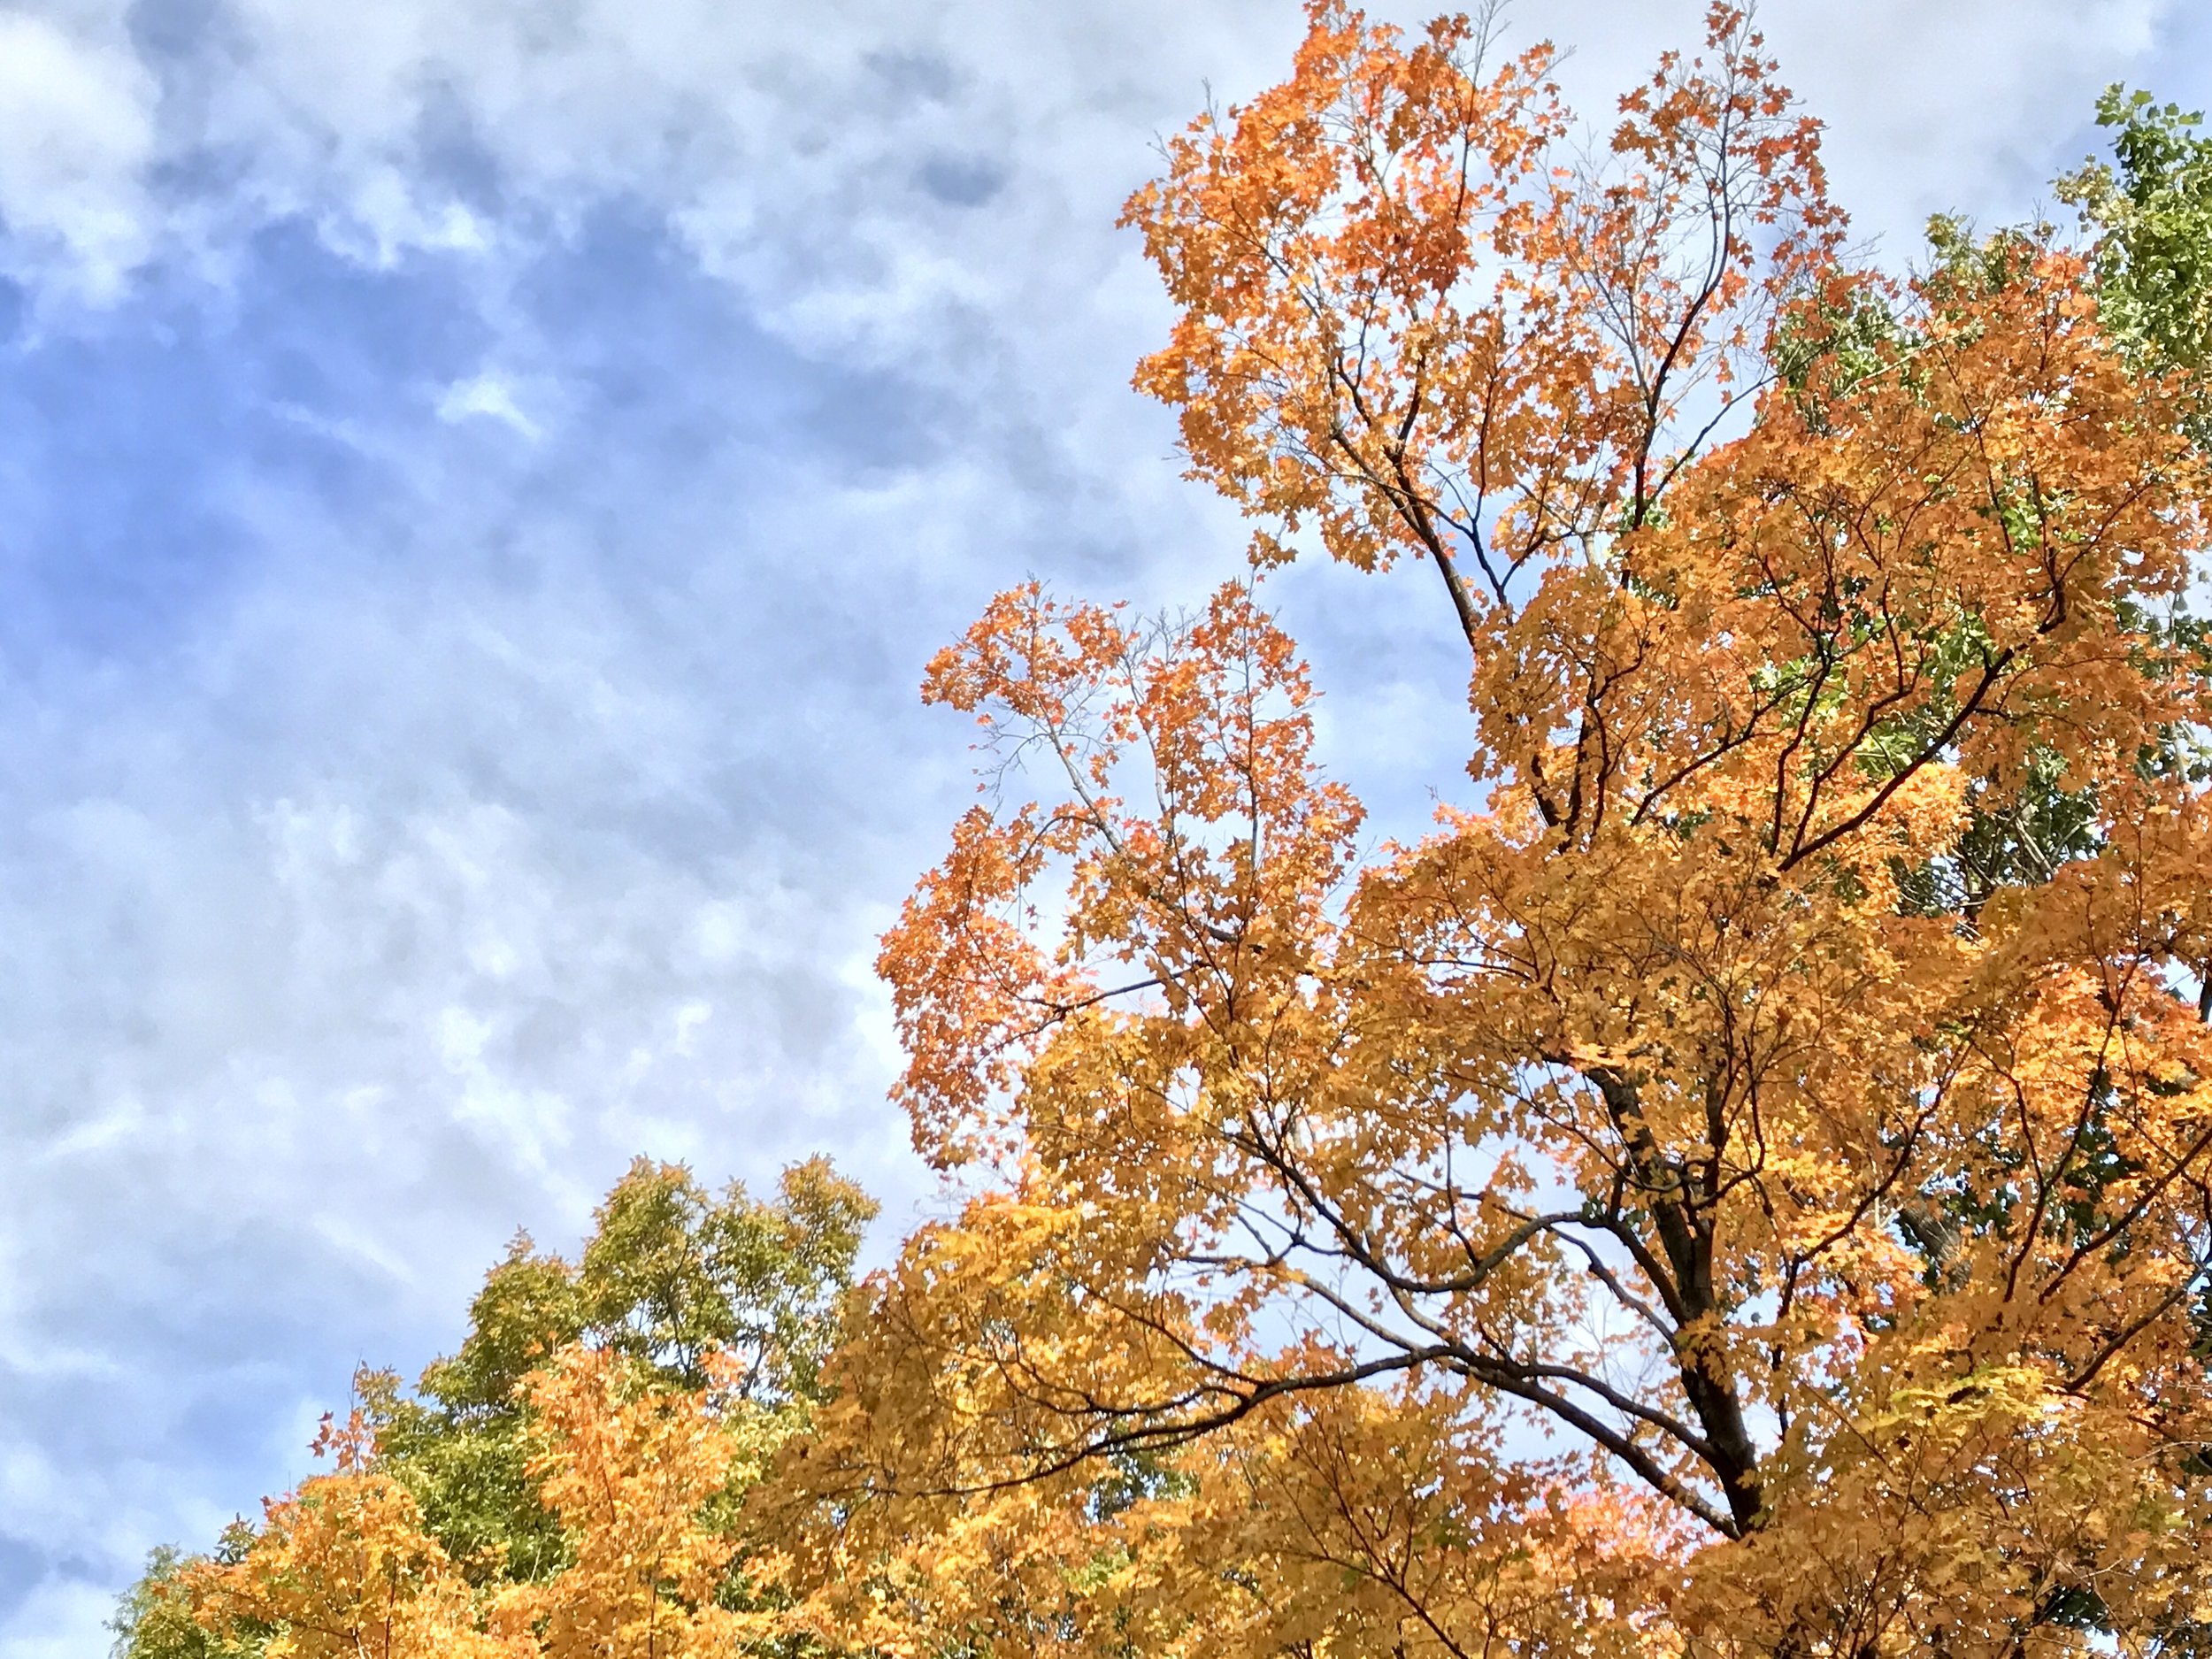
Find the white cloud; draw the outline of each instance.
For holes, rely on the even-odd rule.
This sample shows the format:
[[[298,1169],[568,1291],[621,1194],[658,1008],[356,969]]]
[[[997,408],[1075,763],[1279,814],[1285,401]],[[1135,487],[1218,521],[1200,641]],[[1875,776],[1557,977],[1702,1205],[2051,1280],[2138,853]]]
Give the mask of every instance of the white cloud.
[[[230,0],[159,49],[134,54],[113,18],[59,0],[33,1],[0,21],[0,209],[79,281],[104,290],[164,238],[234,234],[260,217],[303,212],[365,258],[388,261],[410,246],[495,250],[515,228],[493,223],[500,210],[528,206],[558,219],[610,195],[641,200],[685,228],[704,257],[799,334],[856,349],[911,356],[953,311],[1053,319],[1043,296],[1073,272],[1101,280],[1113,205],[1146,167],[1143,136],[1186,119],[1209,81],[1232,98],[1280,71],[1296,28],[1294,8],[1262,0],[1040,9],[1018,0],[969,0],[940,8],[856,0],[815,7],[731,7],[703,0],[580,0],[555,9],[498,0],[399,0],[363,9],[286,0]],[[1909,232],[1934,207],[2031,193],[2100,84],[2144,67],[2175,0],[1965,0],[1948,5],[1809,0],[1768,15],[1786,72],[1834,127],[1839,182],[1876,228]],[[1566,79],[1593,116],[1665,45],[1695,33],[1701,7],[1690,1],[1562,0],[1507,12],[1510,42],[1547,32],[1575,50]],[[217,155],[230,199],[218,207],[148,185],[151,169]],[[1401,2],[1380,8],[1413,20],[1425,11]]]
[[[18,1608],[0,1615],[0,1644],[12,1659],[83,1659],[88,1653],[98,1653],[108,1640],[103,1626],[113,1610],[113,1598],[92,1585],[79,1580],[51,1582],[39,1586]]]
[[[1900,238],[1913,235],[1929,213],[1962,210],[1988,221],[2053,207],[2047,187],[2056,171],[2079,162],[2081,149],[2067,149],[2091,118],[2095,95],[2115,80],[2147,77],[2162,88],[2202,73],[2195,64],[2157,57],[2160,26],[2188,11],[2178,0],[2079,0],[2074,4],[2018,4],[2016,0],[1875,0],[1871,4],[1775,6],[1768,21],[1789,81],[1832,127],[1831,166],[1839,199],[1876,204],[1879,227]]]
[[[503,376],[488,371],[449,386],[437,404],[438,418],[450,424],[473,417],[484,417],[511,428],[526,439],[541,437],[543,428],[518,404],[516,388]]]
[[[8,231],[5,265],[17,274],[58,284],[65,292],[97,300],[111,297],[147,251],[156,230],[144,175],[155,155],[153,110],[156,79],[119,38],[101,38],[33,13],[0,12],[0,218]]]

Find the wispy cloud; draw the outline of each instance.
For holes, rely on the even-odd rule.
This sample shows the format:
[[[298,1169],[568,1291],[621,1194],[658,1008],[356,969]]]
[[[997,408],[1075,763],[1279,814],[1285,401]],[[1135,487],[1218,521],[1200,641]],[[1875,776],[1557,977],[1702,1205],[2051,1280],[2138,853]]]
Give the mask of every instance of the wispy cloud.
[[[158,92],[156,78],[115,31],[19,12],[0,15],[0,207],[8,226],[5,266],[27,279],[99,302],[117,296],[128,273],[149,256],[155,228],[148,184],[157,158],[153,107]]]

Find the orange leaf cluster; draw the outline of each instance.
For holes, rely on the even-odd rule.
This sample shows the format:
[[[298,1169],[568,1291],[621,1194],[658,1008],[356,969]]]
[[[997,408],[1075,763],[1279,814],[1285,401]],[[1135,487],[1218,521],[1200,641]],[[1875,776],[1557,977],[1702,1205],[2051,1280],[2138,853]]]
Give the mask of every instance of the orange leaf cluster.
[[[545,1448],[533,1468],[571,1546],[571,1561],[551,1576],[476,1591],[424,1527],[415,1501],[377,1463],[361,1416],[323,1442],[336,1453],[336,1469],[303,1483],[297,1494],[265,1504],[263,1525],[240,1534],[227,1558],[188,1567],[178,1588],[205,1630],[227,1640],[257,1637],[270,1659],[676,1659],[727,1652],[753,1625],[716,1601],[737,1546],[710,1516],[748,1454],[715,1405],[712,1393],[675,1394],[634,1388],[613,1355],[572,1346],[528,1379],[525,1390],[542,1430]]]
[[[522,1650],[483,1630],[467,1586],[439,1545],[423,1532],[417,1505],[398,1483],[372,1469],[366,1428],[357,1413],[342,1430],[326,1422],[317,1449],[335,1453],[335,1471],[304,1482],[296,1494],[265,1504],[263,1525],[232,1550],[234,1560],[201,1562],[188,1569],[179,1590],[205,1630],[224,1637],[249,1632],[265,1635],[267,1659],[354,1659],[369,1653],[397,1659],[511,1659]]]

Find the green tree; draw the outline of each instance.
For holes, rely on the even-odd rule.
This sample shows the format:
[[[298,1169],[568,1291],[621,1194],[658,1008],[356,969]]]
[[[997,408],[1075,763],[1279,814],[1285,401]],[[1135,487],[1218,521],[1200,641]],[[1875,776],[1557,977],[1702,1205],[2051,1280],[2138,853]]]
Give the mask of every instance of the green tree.
[[[2171,103],[2160,104],[2150,93],[2115,85],[2098,102],[2097,122],[2111,133],[2111,160],[2092,160],[2057,184],[2060,198],[2078,204],[2099,235],[2099,284],[2101,320],[2106,329],[2132,348],[2148,368],[2200,377],[2212,362],[2212,139],[2201,132],[2202,115]],[[2195,434],[2202,442],[2212,431],[2200,407]]]
[[[622,1354],[652,1386],[689,1390],[705,1386],[704,1356],[718,1349],[743,1357],[747,1398],[770,1409],[799,1407],[811,1396],[864,1228],[875,1211],[870,1201],[818,1159],[787,1171],[776,1202],[756,1202],[735,1183],[717,1198],[681,1168],[639,1159],[598,1210],[595,1230],[574,1263],[538,1252],[526,1234],[517,1238],[472,1305],[469,1334],[454,1355],[432,1363],[411,1393],[391,1373],[365,1373],[360,1382],[383,1459],[421,1502],[428,1528],[451,1555],[481,1574],[535,1578],[565,1564],[558,1527],[523,1472],[534,1448],[529,1417],[516,1392],[522,1379],[561,1347],[578,1342]]]
[[[706,1387],[710,1355],[734,1356],[740,1365],[735,1394],[764,1418],[771,1435],[795,1429],[819,1390],[819,1372],[874,1202],[819,1158],[787,1169],[773,1200],[754,1200],[738,1182],[714,1194],[681,1166],[638,1159],[596,1210],[594,1229],[573,1260],[540,1250],[519,1233],[471,1304],[467,1333],[455,1353],[432,1362],[411,1389],[391,1371],[362,1371],[355,1385],[374,1439],[376,1468],[400,1482],[420,1507],[426,1530],[477,1581],[541,1579],[568,1564],[569,1543],[528,1470],[542,1440],[520,1385],[562,1349],[579,1345],[619,1356],[640,1389],[676,1392]],[[165,1547],[123,1599],[114,1622],[119,1659],[241,1659],[253,1649],[219,1643],[199,1629],[174,1592],[178,1573],[189,1558]]]

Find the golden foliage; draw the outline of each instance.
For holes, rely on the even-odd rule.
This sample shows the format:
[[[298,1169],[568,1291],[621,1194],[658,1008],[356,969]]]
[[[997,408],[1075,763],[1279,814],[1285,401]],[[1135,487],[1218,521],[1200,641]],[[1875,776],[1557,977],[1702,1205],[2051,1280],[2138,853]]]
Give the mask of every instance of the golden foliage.
[[[742,1460],[756,1451],[713,1407],[710,1394],[646,1391],[628,1386],[619,1361],[603,1352],[572,1347],[526,1384],[526,1396],[546,1435],[547,1449],[534,1464],[547,1504],[559,1518],[574,1550],[571,1564],[546,1579],[508,1586],[495,1598],[491,1623],[517,1638],[531,1638],[546,1659],[608,1659],[632,1655],[665,1659],[726,1653],[744,1621],[715,1601],[736,1550],[732,1538],[709,1523],[715,1501],[727,1492]],[[720,1380],[726,1386],[739,1380],[733,1364]]]
[[[2212,1236],[2212,1047],[2194,995],[2212,954],[2208,802],[2187,749],[2207,717],[2202,665],[2175,615],[2204,541],[2205,465],[2183,432],[2184,388],[2131,371],[2100,327],[2093,263],[2039,231],[1958,247],[1909,281],[1851,265],[1816,147],[1739,12],[1716,6],[1705,57],[1665,59],[1594,161],[1571,148],[1542,50],[1489,71],[1481,28],[1447,21],[1410,41],[1319,0],[1291,79],[1170,143],[1165,176],[1129,205],[1180,312],[1138,384],[1177,407],[1192,467],[1257,519],[1254,575],[1182,622],[1010,591],[930,668],[928,695],[977,716],[1002,767],[885,941],[917,1145],[970,1194],[874,1285],[817,1438],[787,1467],[840,1524],[793,1557],[824,1630],[890,1650],[1989,1655],[2153,1646],[2204,1618],[2207,1391],[2198,1321]],[[1308,673],[1258,598],[1268,568],[1313,550],[1366,570],[1432,564],[1470,658],[1469,796],[1411,844],[1362,845],[1362,807],[1316,760]]]
[[[541,1448],[530,1469],[569,1546],[569,1563],[549,1577],[475,1588],[426,1532],[414,1499],[380,1467],[361,1414],[322,1443],[337,1455],[334,1471],[304,1482],[296,1495],[267,1504],[259,1529],[240,1529],[228,1559],[197,1562],[182,1572],[180,1589],[204,1629],[228,1640],[262,1639],[268,1659],[670,1659],[727,1651],[754,1624],[718,1600],[738,1548],[722,1510],[764,1449],[764,1437],[717,1402],[741,1381],[742,1365],[732,1359],[710,1390],[688,1394],[640,1387],[633,1368],[609,1352],[572,1345],[525,1381]]]
[[[423,1531],[416,1502],[398,1483],[368,1466],[371,1449],[365,1424],[357,1412],[342,1430],[326,1423],[317,1449],[335,1454],[334,1471],[303,1482],[296,1494],[265,1504],[262,1527],[238,1540],[233,1559],[196,1562],[180,1576],[180,1589],[204,1628],[221,1636],[261,1635],[266,1659],[512,1659],[526,1650],[480,1630],[469,1586],[436,1542]]]

